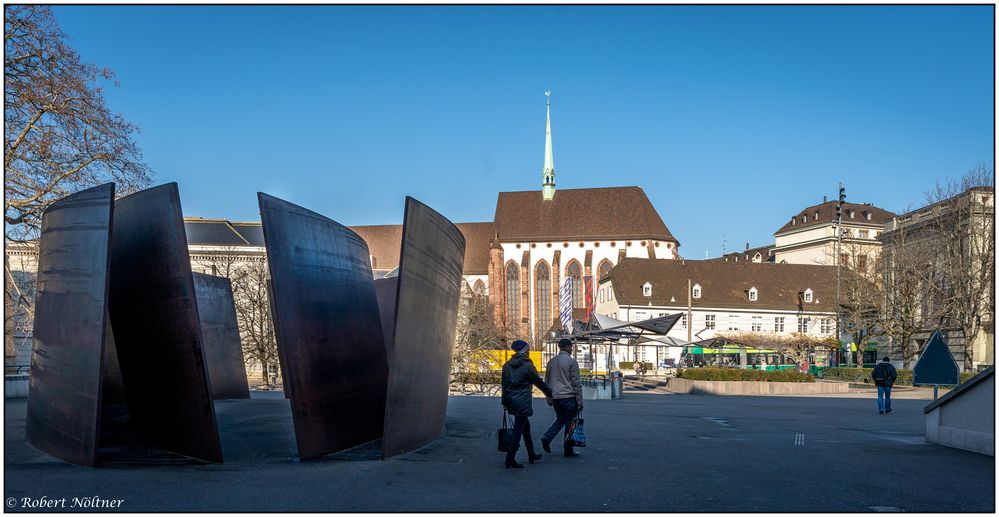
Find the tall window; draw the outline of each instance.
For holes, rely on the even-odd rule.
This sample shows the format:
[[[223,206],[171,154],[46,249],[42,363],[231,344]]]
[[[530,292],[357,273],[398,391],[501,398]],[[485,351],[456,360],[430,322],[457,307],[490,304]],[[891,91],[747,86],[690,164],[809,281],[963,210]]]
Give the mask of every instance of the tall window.
[[[605,259],[606,260],[602,261],[599,267],[599,279],[603,279],[609,273],[612,268],[612,265],[610,261]]]
[[[798,333],[807,333],[810,322],[810,319],[806,317],[799,317],[798,320]]]
[[[551,327],[552,323],[551,304],[552,304],[550,267],[544,262],[540,262],[535,268],[535,291],[536,297],[535,302],[536,312],[536,334],[539,338]]]
[[[475,281],[473,288],[473,293],[479,296],[486,295],[486,290],[484,282],[480,279]]]
[[[521,289],[519,275],[519,268],[516,264],[512,262],[508,264],[506,274],[506,292],[507,320],[508,328],[514,335],[518,335],[520,319],[520,308],[519,304],[521,295]]]
[[[756,332],[762,332],[762,316],[752,316],[751,331]]]
[[[573,308],[585,308],[582,280],[582,274],[581,267],[577,261],[573,260],[568,265],[566,269],[566,276],[571,279],[572,293]]]
[[[867,260],[867,254],[858,254],[856,257],[856,270],[860,272],[866,272]]]
[[[687,327],[687,316],[685,313],[681,315],[681,321],[680,319],[681,328],[686,329]]]
[[[820,332],[823,334],[828,334],[832,332],[832,327],[833,327],[831,318],[823,318],[820,322]]]
[[[733,314],[728,315],[728,331],[736,331],[740,330],[739,327],[739,315]]]
[[[775,317],[774,324],[774,333],[783,333],[785,330],[785,317]]]
[[[712,314],[708,314],[710,315],[705,315],[705,329],[709,329],[713,330],[716,329],[716,316]]]

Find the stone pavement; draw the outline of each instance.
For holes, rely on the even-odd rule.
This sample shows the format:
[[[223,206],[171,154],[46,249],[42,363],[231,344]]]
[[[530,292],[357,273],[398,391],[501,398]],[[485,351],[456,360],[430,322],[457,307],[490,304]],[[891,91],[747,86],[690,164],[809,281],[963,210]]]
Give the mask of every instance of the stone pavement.
[[[121,511],[438,511],[787,512],[866,512],[891,508],[909,512],[995,512],[995,463],[992,457],[923,443],[923,408],[927,400],[899,399],[891,415],[879,416],[871,397],[725,397],[626,393],[622,400],[587,401],[584,415],[589,444],[577,459],[548,454],[537,464],[516,470],[503,469],[503,454],[495,451],[495,429],[499,426],[500,408],[496,397],[451,397],[446,436],[425,448],[387,461],[375,460],[375,444],[317,461],[298,463],[288,405],[279,393],[255,393],[252,400],[220,402],[216,405],[226,464],[200,465],[182,461],[167,465],[120,464],[96,469],[66,465],[35,450],[24,442],[25,399],[8,399],[5,404],[5,499],[16,498],[8,511],[20,511],[24,499],[68,500],[58,511],[73,511],[72,500],[121,500]],[[534,432],[536,441],[553,417],[543,400],[535,400]]]

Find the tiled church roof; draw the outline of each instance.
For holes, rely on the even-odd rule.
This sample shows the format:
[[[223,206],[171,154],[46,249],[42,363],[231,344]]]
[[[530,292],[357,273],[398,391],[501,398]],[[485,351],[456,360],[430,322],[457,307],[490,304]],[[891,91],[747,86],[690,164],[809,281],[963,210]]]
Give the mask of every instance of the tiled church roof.
[[[502,242],[524,241],[592,240],[601,239],[651,239],[676,241],[641,188],[633,187],[618,187],[557,190],[551,202],[543,200],[541,191],[499,192],[494,220]]]
[[[790,220],[778,230],[777,234],[793,230],[832,223],[835,219],[835,207],[838,202],[834,200],[808,207],[793,217],[794,223]],[[846,224],[863,224],[881,226],[889,220],[895,217],[894,213],[869,204],[844,203],[842,210],[842,221]],[[854,217],[850,218],[849,213],[852,209]],[[870,220],[866,219],[869,212]]]
[[[701,298],[691,300],[694,307],[786,310],[810,312],[832,312],[835,307],[835,267],[818,265],[757,263],[741,261],[737,263],[714,260],[674,260],[625,258],[612,269],[607,278],[613,281],[614,294],[618,302],[625,305],[687,306],[687,279],[701,286]],[[813,292],[813,303],[801,303],[799,294],[810,288]],[[642,296],[644,282],[652,283],[652,297]],[[752,286],[758,290],[758,301],[749,301],[748,292]]]

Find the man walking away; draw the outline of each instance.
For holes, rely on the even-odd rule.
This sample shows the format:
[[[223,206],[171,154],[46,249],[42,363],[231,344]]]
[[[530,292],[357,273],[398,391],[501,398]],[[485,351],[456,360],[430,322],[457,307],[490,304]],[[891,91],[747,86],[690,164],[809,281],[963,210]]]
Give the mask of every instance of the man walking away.
[[[574,450],[568,435],[568,427],[572,421],[583,408],[582,387],[578,363],[572,356],[573,342],[564,338],[557,343],[561,351],[549,361],[546,370],[546,382],[552,391],[550,403],[556,414],[556,419],[540,440],[545,452],[551,452],[550,443],[558,434],[560,430],[564,430],[564,456],[568,457],[579,456]]]
[[[890,397],[893,384],[897,377],[897,372],[894,366],[890,363],[890,359],[886,356],[882,361],[875,366],[872,372],[872,377],[877,387],[878,392],[877,398],[879,414],[891,413],[891,401]]]
[[[510,447],[506,455],[505,468],[520,468],[524,466],[514,461],[522,435],[527,450],[529,463],[533,464],[543,456],[535,453],[530,427],[529,417],[533,415],[532,386],[537,386],[547,397],[551,397],[552,393],[548,386],[543,382],[529,356],[529,344],[522,340],[517,340],[511,345],[515,354],[503,365],[501,380],[502,395],[501,400],[502,405],[514,418],[513,430]]]

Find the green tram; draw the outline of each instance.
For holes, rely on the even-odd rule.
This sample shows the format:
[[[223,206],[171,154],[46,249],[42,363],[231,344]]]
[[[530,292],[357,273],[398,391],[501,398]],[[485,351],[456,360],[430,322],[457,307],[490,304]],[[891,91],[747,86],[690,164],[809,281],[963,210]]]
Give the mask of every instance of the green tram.
[[[773,371],[792,369],[798,369],[798,364],[777,350],[745,348],[726,343],[712,348],[692,345],[685,346],[678,366],[682,368],[713,367],[743,367]],[[825,369],[834,366],[847,364],[847,352],[844,348],[840,353],[820,350],[809,353],[809,372],[816,376]],[[863,366],[871,369],[877,362],[877,342],[870,342],[864,345]],[[850,344],[855,352],[856,345]]]

